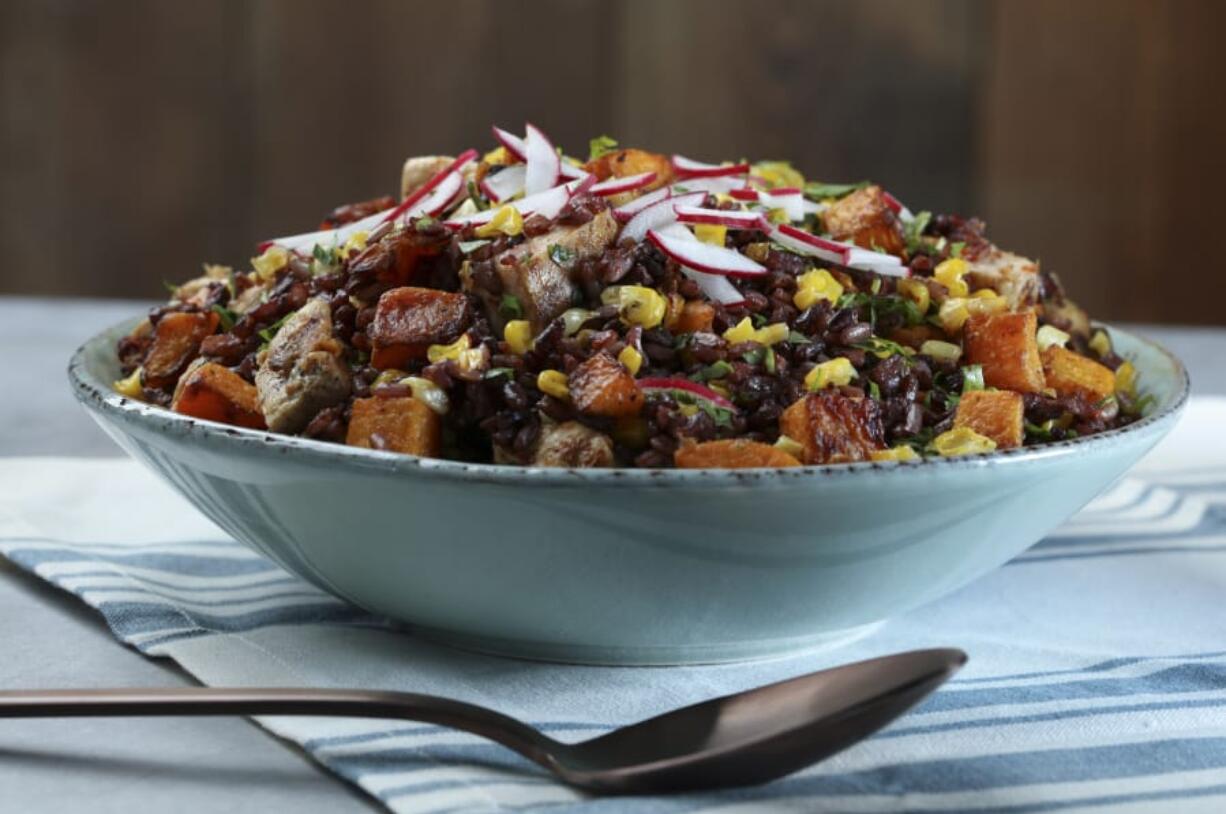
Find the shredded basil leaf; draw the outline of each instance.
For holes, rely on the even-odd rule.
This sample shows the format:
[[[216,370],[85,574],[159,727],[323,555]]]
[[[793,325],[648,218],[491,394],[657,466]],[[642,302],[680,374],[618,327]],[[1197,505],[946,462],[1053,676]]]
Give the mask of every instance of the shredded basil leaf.
[[[790,344],[811,344],[813,340],[806,336],[804,334],[794,330],[790,330],[787,339]]]
[[[762,364],[765,358],[766,347],[756,347],[742,354],[742,358],[747,364],[756,365]]]
[[[922,211],[917,213],[912,221],[904,224],[904,234],[906,247],[909,254],[924,253],[928,248],[922,237],[932,218],[932,213],[928,211]]]
[[[220,325],[224,333],[230,331],[234,326],[238,319],[237,315],[229,309],[219,304],[212,305],[212,311],[218,315],[220,319]]]
[[[881,393],[879,385],[875,381],[869,380],[869,391],[870,397],[877,401],[881,401]]]
[[[813,199],[841,198],[870,184],[867,180],[854,183],[844,184],[832,183],[810,182],[805,185],[804,194]]]
[[[966,244],[960,241],[951,243],[949,249],[949,256],[952,258],[961,258],[964,249]]]
[[[523,308],[518,298],[511,294],[504,294],[500,300],[499,309],[500,315],[506,319],[520,319],[523,315]]]
[[[699,371],[694,377],[697,381],[704,382],[723,378],[732,373],[734,369],[727,361],[720,360]]]
[[[776,355],[772,348],[768,346],[765,350],[764,359],[763,361],[765,370],[770,374],[775,375],[777,368]]]

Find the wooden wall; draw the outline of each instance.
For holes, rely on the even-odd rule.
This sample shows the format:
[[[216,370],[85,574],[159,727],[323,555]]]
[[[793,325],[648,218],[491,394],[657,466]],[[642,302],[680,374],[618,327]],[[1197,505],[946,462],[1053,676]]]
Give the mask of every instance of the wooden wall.
[[[835,180],[873,176],[915,207],[981,214],[1001,244],[1043,259],[1092,310],[1108,318],[1226,324],[1218,299],[1226,294],[1215,242],[1223,221],[1226,52],[1216,41],[1226,29],[1226,4],[1207,0],[1036,0],[881,0],[853,3],[824,0],[575,0],[430,2],[275,0],[209,2],[5,0],[0,18],[0,293],[157,296],[161,280],[188,277],[202,260],[241,262],[259,238],[308,229],[334,204],[394,190],[400,161],[409,154],[489,146],[488,124],[534,121],[577,154],[594,134],[698,157],[790,157],[811,176]]]

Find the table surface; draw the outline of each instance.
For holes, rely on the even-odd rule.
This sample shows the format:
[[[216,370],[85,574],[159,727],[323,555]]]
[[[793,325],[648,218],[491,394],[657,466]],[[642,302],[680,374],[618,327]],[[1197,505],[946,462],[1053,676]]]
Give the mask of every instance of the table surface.
[[[180,719],[8,720],[0,731],[0,810],[34,813],[84,809],[100,812],[147,810],[254,812],[292,810],[300,814],[381,810],[371,801],[319,769],[302,754],[240,718]],[[21,396],[0,406],[0,457],[31,455],[115,456],[123,454],[73,401],[63,373],[68,357],[82,341],[103,328],[142,311],[146,303],[0,298],[0,357],[6,386],[18,388]],[[0,638],[8,652],[0,662],[0,688],[187,685],[195,681],[172,665],[146,658],[116,642],[99,617],[74,599],[0,560]],[[1226,394],[1226,328],[1137,327],[1164,344],[1186,362],[1197,394]]]

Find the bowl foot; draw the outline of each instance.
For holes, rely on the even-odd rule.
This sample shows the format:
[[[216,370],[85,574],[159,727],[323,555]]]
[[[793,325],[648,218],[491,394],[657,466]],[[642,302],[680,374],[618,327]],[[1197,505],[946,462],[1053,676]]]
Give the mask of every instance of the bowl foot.
[[[884,625],[884,620],[855,627],[805,636],[708,645],[612,646],[545,642],[484,637],[443,630],[415,627],[413,632],[427,639],[459,649],[499,656],[529,660],[573,664],[615,666],[668,666],[728,663],[779,658],[838,648],[868,636]]]

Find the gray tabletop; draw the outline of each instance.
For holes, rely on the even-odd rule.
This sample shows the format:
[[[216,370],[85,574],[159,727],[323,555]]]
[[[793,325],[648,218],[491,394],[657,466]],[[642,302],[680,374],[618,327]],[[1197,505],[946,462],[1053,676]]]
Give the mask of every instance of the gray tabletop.
[[[134,810],[258,812],[292,810],[301,814],[377,810],[372,802],[315,767],[305,756],[241,719],[139,719],[5,722],[0,729],[0,811],[47,812],[82,810],[129,813]],[[70,395],[63,373],[69,355],[81,341],[104,327],[143,311],[143,303],[0,298],[0,378],[13,395],[0,406],[0,456],[46,455],[115,456],[123,453],[89,420]],[[7,650],[0,662],[0,688],[193,684],[190,677],[165,662],[150,660],[117,643],[93,610],[0,560],[0,640]],[[1195,394],[1226,393],[1226,329],[1140,327],[1184,359],[1190,369]]]

